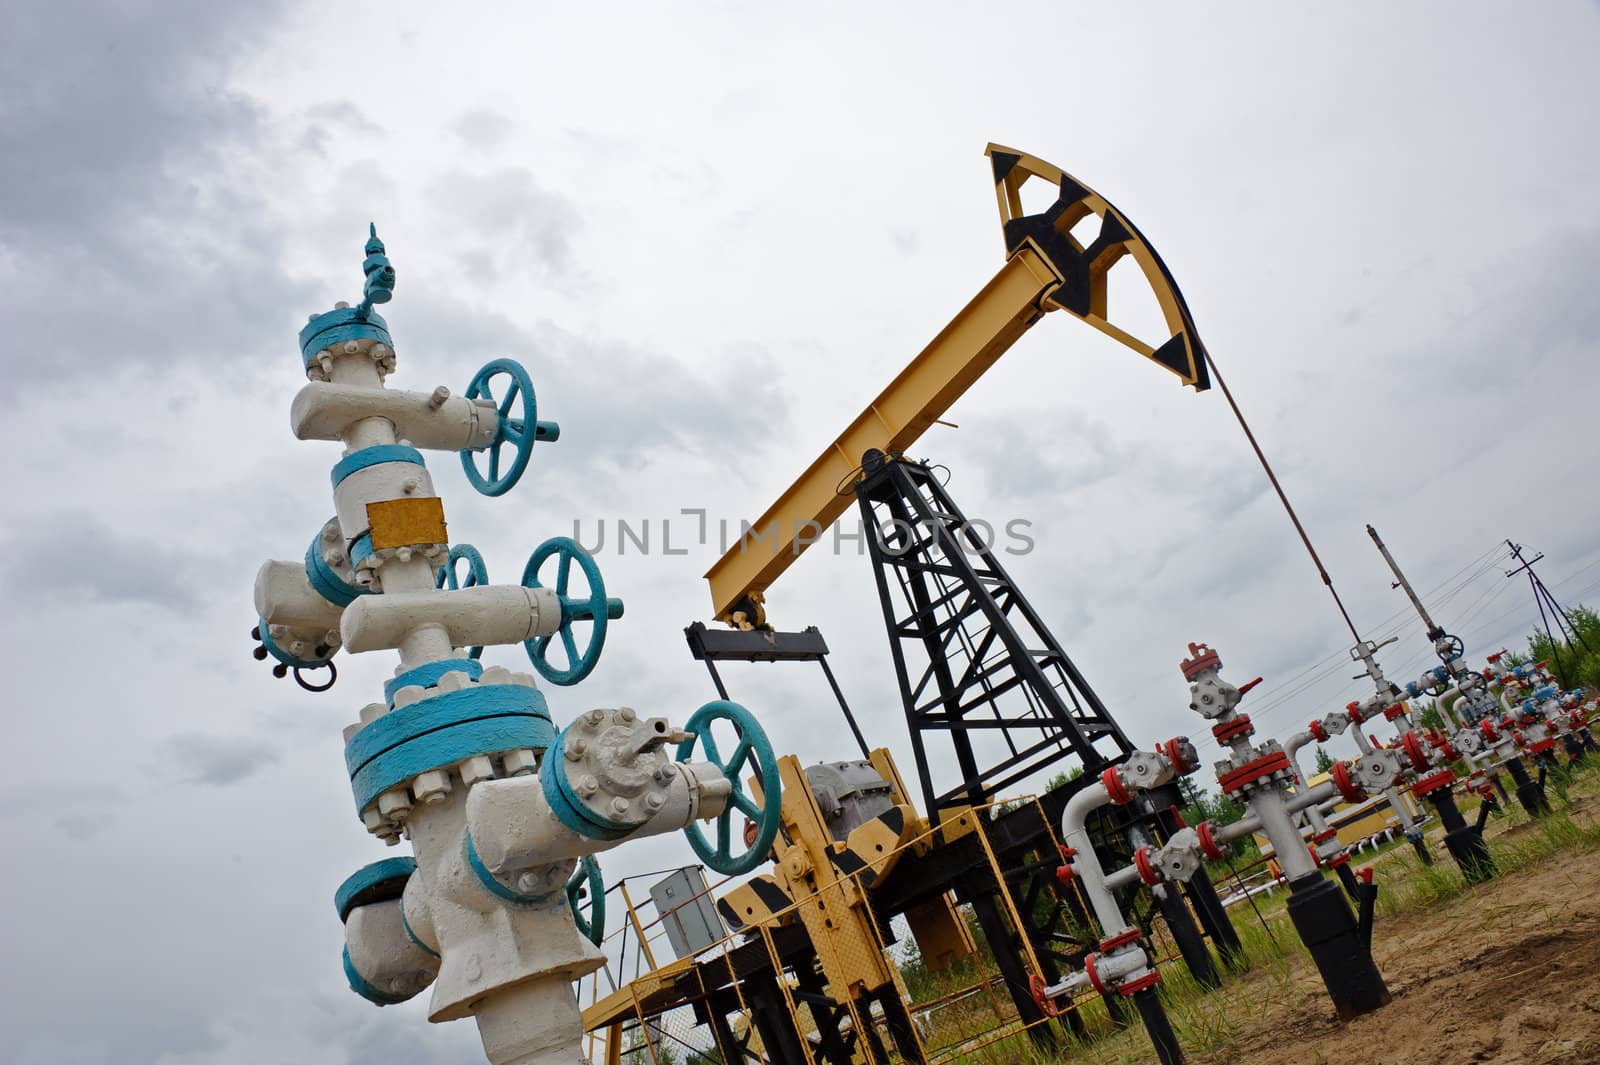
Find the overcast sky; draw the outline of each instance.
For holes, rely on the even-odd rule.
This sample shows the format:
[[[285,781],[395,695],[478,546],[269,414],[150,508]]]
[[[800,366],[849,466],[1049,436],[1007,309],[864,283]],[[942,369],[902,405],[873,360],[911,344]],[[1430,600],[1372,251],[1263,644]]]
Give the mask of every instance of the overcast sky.
[[[1600,602],[1594,427],[1600,165],[1593,125],[1600,9],[1593,3],[1229,7],[1009,5],[1002,14],[938,5],[513,6],[55,3],[10,11],[0,43],[0,408],[9,497],[3,522],[5,721],[14,755],[0,779],[0,846],[10,858],[0,910],[0,1059],[22,1065],[324,1065],[481,1060],[473,1025],[428,1026],[424,1001],[379,1011],[345,990],[332,892],[345,874],[385,853],[352,816],[339,734],[394,666],[386,653],[346,662],[331,694],[308,696],[250,659],[251,577],[265,557],[294,558],[331,511],[326,475],[337,449],[291,439],[285,414],[302,379],[295,334],[307,315],[358,295],[366,222],[376,220],[396,266],[397,388],[461,387],[492,356],[523,360],[562,436],[504,499],[474,495],[448,455],[430,459],[455,538],[481,547],[493,578],[514,581],[533,546],[582,522],[652,522],[655,553],[602,551],[601,569],[628,609],[590,682],[549,694],[558,720],[595,705],[630,705],[683,719],[712,692],[680,629],[710,614],[703,574],[716,544],[662,556],[659,523],[693,507],[733,523],[755,516],[994,272],[1003,255],[983,145],[996,140],[1060,164],[1118,204],[1154,242],[1186,293],[1200,331],[1259,433],[1360,627],[1401,636],[1383,660],[1411,677],[1431,656],[1362,527],[1372,521],[1474,656],[1521,641],[1536,619],[1525,582],[1504,580],[1499,539],[1528,543],[1558,597]],[[914,450],[952,469],[951,491],[971,516],[1031,520],[1037,547],[1011,570],[1136,743],[1198,732],[1176,664],[1191,638],[1218,645],[1235,680],[1266,675],[1254,709],[1267,731],[1286,732],[1364,692],[1342,657],[1350,640],[1217,391],[1199,394],[1063,314],[1039,324]],[[868,563],[850,551],[808,554],[768,596],[779,627],[820,626],[869,737],[912,766]],[[849,756],[820,674],[787,666],[729,669],[733,692],[761,716],[779,749],[811,761]],[[605,856],[609,879],[690,860],[676,835]]]

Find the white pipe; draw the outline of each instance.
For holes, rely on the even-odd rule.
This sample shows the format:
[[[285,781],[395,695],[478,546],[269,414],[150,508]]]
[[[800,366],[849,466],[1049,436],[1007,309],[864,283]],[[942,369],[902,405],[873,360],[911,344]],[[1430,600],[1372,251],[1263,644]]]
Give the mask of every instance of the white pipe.
[[[352,652],[399,648],[418,626],[433,625],[444,630],[445,650],[436,657],[450,657],[449,647],[513,644],[555,632],[561,623],[561,605],[553,590],[515,585],[483,585],[455,590],[391,591],[385,565],[385,594],[358,598],[345,609],[340,628],[345,647]]]
[[[1291,817],[1287,802],[1282,795],[1274,791],[1259,791],[1249,796],[1248,805],[1261,821],[1262,829],[1274,846],[1275,855],[1287,879],[1296,880],[1316,873],[1317,867],[1310,854],[1301,844],[1301,839]]]
[[[1063,843],[1077,852],[1072,860],[1072,867],[1107,939],[1113,937],[1130,928],[1108,886],[1086,826],[1086,819],[1091,812],[1110,803],[1111,799],[1103,783],[1096,781],[1070,798],[1063,815]]]
[[[499,428],[499,414],[492,403],[452,395],[436,406],[431,393],[369,388],[356,385],[310,382],[295,396],[290,411],[291,428],[298,439],[341,440],[351,433],[354,426],[373,419],[382,419],[391,424],[395,437],[423,450],[459,451],[465,449],[482,449],[494,441]]]
[[[1287,797],[1284,804],[1286,811],[1292,814],[1304,811],[1310,814],[1314,814],[1320,819],[1319,804],[1339,794],[1337,787],[1329,780],[1320,784]]]
[[[593,839],[563,826],[550,808],[539,775],[479,782],[469,791],[466,807],[467,829],[476,852],[489,871],[502,874],[602,852],[616,846],[617,842]],[[663,793],[663,804],[650,818],[629,832],[629,840],[681,830],[696,820],[715,818],[725,811],[733,786],[718,768],[708,763],[664,763],[671,781],[658,785]]]
[[[1252,813],[1234,822],[1223,825],[1212,833],[1213,839],[1219,844],[1227,844],[1261,830],[1261,820]]]
[[[330,602],[314,590],[308,580],[304,563],[270,560],[262,565],[255,579],[253,597],[257,615],[271,624],[281,624],[324,631],[338,630],[342,608]]]

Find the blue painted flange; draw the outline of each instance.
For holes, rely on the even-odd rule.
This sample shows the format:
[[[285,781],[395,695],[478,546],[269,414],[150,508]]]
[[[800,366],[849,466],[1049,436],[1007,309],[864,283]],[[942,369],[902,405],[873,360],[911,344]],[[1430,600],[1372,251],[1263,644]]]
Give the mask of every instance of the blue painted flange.
[[[392,709],[395,694],[400,688],[415,685],[428,689],[434,688],[445,673],[457,671],[464,672],[474,681],[481,677],[483,668],[480,663],[469,659],[446,659],[428,663],[402,673],[385,682],[384,691],[386,701]]]
[[[337,309],[314,316],[298,333],[304,366],[309,369],[315,356],[322,350],[335,347],[351,340],[369,339],[393,347],[386,321],[371,309],[374,304],[391,300],[395,282],[395,271],[386,256],[383,243],[377,238],[374,225],[370,225],[362,268],[364,276],[363,301],[358,307]]]
[[[365,318],[359,317],[357,308],[343,308],[317,315],[300,331],[299,337],[304,367],[309,368],[317,355],[324,349],[335,348],[348,341],[367,339],[394,348],[385,320],[375,312],[368,312]]]
[[[425,771],[451,766],[472,757],[517,749],[543,749],[551,743],[555,732],[540,692],[521,685],[488,685],[443,692],[384,715],[354,734],[346,745],[346,760],[358,814],[380,795]]]
[[[425,467],[425,461],[421,452],[409,446],[398,444],[383,444],[369,447],[350,453],[339,460],[332,469],[330,475],[333,487],[337,488],[344,479],[358,471],[376,465],[393,462],[403,462]]]
[[[523,907],[546,907],[555,899],[561,904],[567,904],[567,894],[562,888],[545,895],[533,895],[515,891],[497,879],[482,861],[469,834],[465,839],[465,856],[468,864],[483,887],[491,894],[512,905]]]
[[[564,751],[567,735],[572,726],[568,725],[555,737],[540,765],[540,779],[543,793],[552,812],[563,826],[590,839],[613,841],[623,838],[639,827],[639,823],[627,823],[614,821],[592,810],[572,788],[566,775]]]
[[[351,874],[337,889],[334,900],[341,922],[347,920],[350,912],[359,905],[400,897],[405,883],[416,869],[415,859],[408,857],[396,857],[371,863]]]
[[[329,602],[341,608],[347,606],[360,595],[369,594],[371,590],[347,582],[327,564],[320,549],[321,538],[319,533],[311,542],[306,553],[305,564],[308,581],[316,592]]]

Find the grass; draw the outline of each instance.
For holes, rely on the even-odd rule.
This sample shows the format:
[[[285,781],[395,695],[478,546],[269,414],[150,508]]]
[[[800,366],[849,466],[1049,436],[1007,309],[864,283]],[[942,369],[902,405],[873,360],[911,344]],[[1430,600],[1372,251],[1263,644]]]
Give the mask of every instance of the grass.
[[[1231,910],[1251,964],[1247,978],[1225,977],[1223,987],[1209,991],[1199,985],[1180,963],[1163,967],[1162,997],[1180,1045],[1187,1054],[1224,1065],[1251,1061],[1250,1048],[1242,1044],[1245,1034],[1232,1018],[1258,1014],[1280,1006],[1297,1012],[1323,992],[1295,974],[1294,960],[1305,953],[1287,917],[1282,894],[1261,902],[1262,923],[1244,906]],[[1550,789],[1554,812],[1534,820],[1515,805],[1489,829],[1488,847],[1501,876],[1532,867],[1558,854],[1574,855],[1600,850],[1600,821],[1575,819],[1569,810],[1581,793],[1600,793],[1593,773],[1570,788]],[[1438,906],[1471,890],[1436,834],[1430,841],[1436,856],[1433,866],[1424,866],[1405,842],[1360,857],[1361,864],[1383,863],[1377,914],[1384,919]],[[1040,1055],[1022,1035],[990,1049],[1007,1053],[970,1059],[995,1065],[1028,1062],[1041,1065],[1090,1060],[1099,1065],[1148,1065],[1152,1055],[1146,1034],[1138,1023],[1116,1032],[1107,1020],[1102,1027],[1091,1027],[1091,1040],[1071,1040],[1058,1054]],[[1307,1049],[1305,1062],[1326,1064],[1325,1056]],[[1560,1056],[1557,1061],[1593,1060]]]

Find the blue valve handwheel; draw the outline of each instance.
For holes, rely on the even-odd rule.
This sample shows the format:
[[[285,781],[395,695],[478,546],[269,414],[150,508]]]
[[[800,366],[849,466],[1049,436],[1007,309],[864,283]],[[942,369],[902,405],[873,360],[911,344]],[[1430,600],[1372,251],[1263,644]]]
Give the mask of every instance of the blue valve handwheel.
[[[733,786],[727,807],[716,819],[716,845],[709,844],[699,824],[692,824],[683,829],[693,850],[706,865],[725,876],[748,873],[767,861],[780,824],[781,793],[776,759],[766,734],[753,715],[738,703],[718,700],[703,705],[684,726],[691,737],[678,747],[676,761],[688,762],[699,747],[701,758],[717,766]],[[743,853],[734,853],[732,819],[736,811],[756,825],[756,838]],[[738,740],[730,756],[724,761],[712,733],[712,725],[719,720],[731,722]],[[764,799],[760,806],[746,790],[741,775],[753,756]]]
[[[522,586],[532,588],[545,588],[537,573],[552,556],[557,558],[554,591],[561,604],[561,621],[556,633],[531,638],[523,643],[533,666],[550,682],[562,686],[572,686],[587,677],[597,663],[604,645],[608,622],[623,615],[623,600],[607,597],[599,569],[591,555],[569,537],[555,537],[540,545],[529,559],[522,577]],[[577,598],[568,596],[571,568],[575,561],[583,572],[588,588],[588,596]],[[579,653],[572,627],[576,621],[591,621],[593,626],[583,653]],[[565,668],[556,668],[548,659],[549,644],[558,636],[568,660]]]
[[[487,474],[480,473],[475,462],[473,449],[464,449],[459,452],[465,474],[474,488],[484,495],[499,496],[510,490],[525,472],[535,440],[553,441],[559,438],[559,427],[554,423],[537,421],[536,397],[531,379],[526,370],[517,362],[504,358],[491,361],[478,371],[469,384],[465,394],[467,399],[487,399],[495,404],[498,417],[496,436],[483,450],[488,451]],[[515,449],[508,468],[502,473],[502,449],[508,445]],[[503,375],[510,380],[500,386],[494,379]],[[497,396],[496,387],[504,388]]]
[[[436,588],[451,590],[474,587],[488,584],[486,565],[480,553],[471,544],[460,544],[452,547],[445,564],[436,571]],[[468,648],[468,657],[475,660],[481,658],[483,647],[479,645]],[[462,563],[467,566],[462,573]]]
[[[604,937],[605,909],[605,887],[599,863],[593,855],[586,855],[580,861],[566,884],[566,894],[578,931],[597,946],[602,944]],[[588,910],[587,914],[580,909],[580,903],[586,896],[588,901]]]

